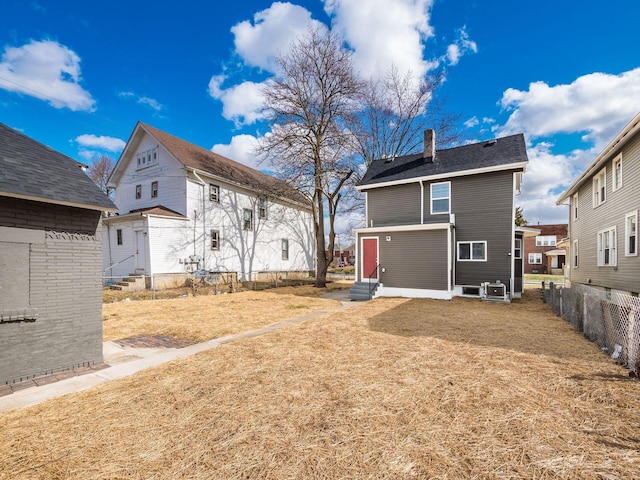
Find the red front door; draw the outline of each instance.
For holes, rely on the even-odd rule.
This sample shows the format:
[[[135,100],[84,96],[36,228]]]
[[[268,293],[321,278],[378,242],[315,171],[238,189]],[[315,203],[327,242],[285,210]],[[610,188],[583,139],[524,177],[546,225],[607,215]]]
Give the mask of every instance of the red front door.
[[[378,279],[378,274],[377,270],[378,262],[378,238],[367,238],[362,240],[362,248],[363,252],[362,256],[363,260],[363,264],[362,279],[369,278]]]

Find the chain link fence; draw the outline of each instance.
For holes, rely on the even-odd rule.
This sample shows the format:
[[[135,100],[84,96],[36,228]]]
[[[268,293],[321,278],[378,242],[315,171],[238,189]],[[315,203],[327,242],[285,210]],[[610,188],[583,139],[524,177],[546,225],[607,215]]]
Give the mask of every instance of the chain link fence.
[[[542,285],[545,303],[549,304],[554,312],[559,315],[570,323],[592,341],[597,342],[611,357],[624,365],[638,377],[640,373],[640,298],[619,293],[613,293],[578,284],[573,284],[569,287],[558,287],[552,283],[546,284],[543,281]]]

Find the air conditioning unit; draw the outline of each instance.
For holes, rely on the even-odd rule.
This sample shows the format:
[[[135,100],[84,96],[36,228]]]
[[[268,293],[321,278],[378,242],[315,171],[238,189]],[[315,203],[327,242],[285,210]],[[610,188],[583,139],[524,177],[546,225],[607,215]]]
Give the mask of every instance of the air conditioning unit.
[[[488,283],[486,286],[486,293],[487,297],[502,298],[506,298],[506,285],[501,283],[500,284],[496,283]]]

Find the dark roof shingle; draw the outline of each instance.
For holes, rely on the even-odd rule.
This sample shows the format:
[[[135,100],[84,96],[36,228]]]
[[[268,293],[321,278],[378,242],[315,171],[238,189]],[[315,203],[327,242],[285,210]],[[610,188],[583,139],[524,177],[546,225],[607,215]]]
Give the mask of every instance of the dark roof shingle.
[[[430,157],[426,158],[420,153],[397,157],[393,161],[377,160],[372,163],[364,176],[357,186],[364,186],[434,176],[440,176],[478,169],[504,166],[528,161],[523,134],[517,134],[492,140],[446,149],[436,150],[435,160]]]
[[[36,141],[31,138],[0,123],[0,196],[16,197],[45,202],[99,210],[115,210],[115,205],[81,169],[79,162]]]

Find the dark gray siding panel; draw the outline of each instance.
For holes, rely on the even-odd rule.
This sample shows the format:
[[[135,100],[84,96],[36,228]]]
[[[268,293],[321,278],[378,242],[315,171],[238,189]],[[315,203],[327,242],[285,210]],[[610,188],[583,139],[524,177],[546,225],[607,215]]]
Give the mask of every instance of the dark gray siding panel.
[[[448,290],[447,279],[447,258],[448,253],[447,242],[447,230],[430,230],[426,231],[396,232],[387,232],[361,235],[358,239],[359,246],[361,236],[370,237],[377,237],[379,242],[379,262],[386,272],[380,272],[380,280],[385,287],[440,290]],[[387,236],[391,237],[390,241],[386,240]]]
[[[377,227],[397,225],[411,225],[420,224],[421,220],[421,215],[420,204],[421,200],[420,183],[409,184],[372,189],[367,191],[367,227]]]
[[[487,262],[479,262],[457,261],[455,284],[460,285],[478,285],[483,282],[499,280],[509,286],[511,274],[511,253],[513,238],[513,172],[496,172],[452,179],[452,211],[455,215],[455,241],[487,241]],[[456,251],[453,258],[457,258]]]
[[[7,260],[6,256],[18,251],[21,271],[14,273],[23,277],[20,283],[29,289],[20,298],[20,305],[0,302],[2,312],[21,310],[37,311],[38,317],[34,322],[0,323],[0,383],[102,361],[101,276],[101,249],[100,212],[28,201],[0,198],[0,227],[18,228],[28,233],[30,229],[43,231],[42,239],[35,244],[25,232],[24,243],[14,235],[9,244],[20,247],[3,249],[3,239],[0,237],[0,256]],[[0,275],[0,287],[13,280]]]
[[[571,268],[571,280],[580,283],[626,291],[640,292],[640,256],[625,256],[625,215],[640,209],[640,135],[637,135],[622,148],[622,161],[623,183],[620,189],[612,191],[613,166],[611,161],[606,163],[607,173],[606,188],[607,192],[606,201],[594,209],[592,197],[592,176],[580,188],[578,194],[578,218],[574,219],[570,214],[570,224],[571,250],[573,247],[573,240],[578,239],[579,265],[577,269]],[[609,266],[597,266],[597,232],[616,226],[617,238],[617,267]],[[573,264],[573,254],[570,250],[567,262]]]

